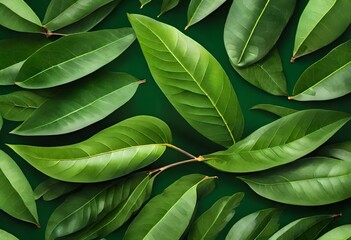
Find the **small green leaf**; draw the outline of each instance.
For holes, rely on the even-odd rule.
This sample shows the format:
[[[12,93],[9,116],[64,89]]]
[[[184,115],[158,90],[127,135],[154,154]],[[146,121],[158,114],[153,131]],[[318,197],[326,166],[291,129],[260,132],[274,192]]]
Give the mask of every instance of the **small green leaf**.
[[[263,240],[267,239],[271,236],[278,230],[279,226],[278,221],[280,213],[277,209],[272,208],[266,209],[258,211],[248,215],[236,222],[230,230],[226,237],[226,240]]]
[[[348,225],[343,225],[335,228],[326,233],[320,237],[319,236],[318,240],[344,240],[351,239],[351,224],[346,224]]]
[[[0,150],[0,209],[12,216],[16,218],[21,220],[39,225],[38,218],[37,210],[33,192],[31,187],[25,176],[15,162],[4,152]]]
[[[302,157],[316,149],[331,137],[344,125],[351,119],[350,114],[346,113],[328,110],[311,109],[301,111],[288,115],[260,128],[225,151],[221,151],[204,156],[205,163],[219,170],[227,172],[253,172],[267,169],[288,163],[296,160]]]
[[[174,8],[179,4],[180,0],[163,0],[161,7],[161,10],[159,15],[157,16],[159,17],[166,12],[169,11]]]
[[[0,230],[0,239],[9,240],[19,240],[18,238],[11,234],[1,229]]]
[[[239,206],[240,202],[244,198],[244,193],[237,193],[231,196],[227,196],[223,197],[213,204],[213,206],[201,215],[190,228],[189,234],[187,240],[192,240],[208,239],[206,240],[216,239],[218,235],[232,218],[235,213],[235,208]]]
[[[81,186],[81,184],[64,182],[60,181],[50,178],[48,178],[48,179],[39,184],[34,190],[34,196],[36,200],[37,200],[42,197],[45,201],[50,201],[62,196],[75,190]]]
[[[76,82],[69,86],[69,89],[48,100],[43,104],[19,126],[11,132],[18,135],[34,136],[39,135],[56,135],[68,133],[81,129],[94,123],[104,118],[123,105],[133,97],[140,83],[135,77],[125,73],[103,72],[91,74],[86,78]]]
[[[139,0],[140,4],[141,4],[140,8],[142,8],[147,4],[151,2],[151,0]]]
[[[0,95],[0,113],[3,118],[7,120],[16,121],[23,121],[27,119],[33,112],[47,100],[47,98],[41,96],[33,92],[27,91],[17,91],[4,95]]]
[[[351,161],[351,141],[346,141],[348,142],[344,142],[330,145],[323,147],[317,151],[321,155],[339,159],[347,161]]]
[[[315,239],[319,234],[331,221],[340,216],[341,215],[319,215],[315,216],[309,217],[299,219],[292,222],[276,232],[273,236],[272,236],[267,240],[301,240],[306,239],[311,240]]]
[[[254,106],[250,109],[260,110],[264,110],[263,111],[269,112],[276,115],[280,117],[283,117],[291,114],[294,113],[298,112],[298,110],[293,109],[280,106],[276,105],[268,104],[259,104]]]
[[[293,96],[288,98],[291,99],[301,101],[316,101],[334,99],[345,95],[351,92],[351,85],[349,80],[351,73],[351,39],[335,48],[324,57],[305,70],[300,77],[294,87]]]
[[[145,167],[155,161],[162,155],[166,148],[165,144],[170,143],[172,139],[169,127],[162,121],[156,118],[148,116],[137,116],[125,120],[101,131],[90,138],[82,142],[70,145],[53,147],[45,147],[21,145],[9,145],[15,152],[40,171],[49,176],[56,179],[69,182],[96,182],[103,181],[123,176],[138,169]]]
[[[120,28],[122,29],[102,30],[93,32],[81,33],[71,35],[63,37],[56,41],[43,47],[28,58],[24,63],[16,79],[16,84],[24,88],[36,89],[53,87],[73,81],[85,76],[95,71],[110,62],[117,57],[132,44],[135,38],[132,28]]]
[[[155,197],[148,202],[132,222],[126,232],[124,238],[125,240],[144,239],[158,239],[167,240],[180,239],[189,224],[194,212],[198,198],[198,191],[201,191],[201,188],[209,188],[214,185],[213,178],[197,174],[193,174],[182,177],[171,185],[160,194]]]

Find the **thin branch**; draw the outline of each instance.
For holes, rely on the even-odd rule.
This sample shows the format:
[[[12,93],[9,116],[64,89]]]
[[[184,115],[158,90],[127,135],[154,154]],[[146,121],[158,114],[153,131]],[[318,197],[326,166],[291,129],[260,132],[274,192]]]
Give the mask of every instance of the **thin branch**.
[[[197,157],[190,153],[182,149],[171,144],[162,144],[165,146],[173,149],[193,159],[197,159]]]
[[[163,172],[163,171],[176,166],[189,163],[194,162],[200,162],[199,159],[195,158],[191,159],[185,160],[182,161],[173,163],[150,171],[151,174],[157,173],[158,174],[162,172]]]

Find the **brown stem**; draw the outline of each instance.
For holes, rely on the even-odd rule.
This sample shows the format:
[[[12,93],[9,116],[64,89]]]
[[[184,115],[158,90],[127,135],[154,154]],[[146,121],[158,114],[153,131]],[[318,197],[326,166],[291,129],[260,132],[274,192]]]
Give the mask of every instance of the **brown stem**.
[[[194,159],[183,160],[183,161],[173,163],[150,171],[151,174],[157,173],[158,174],[162,172],[163,172],[163,171],[176,166],[189,163],[194,162],[198,162],[200,161],[196,158],[192,158]]]
[[[171,144],[162,144],[165,146],[173,149],[193,159],[197,159],[197,157],[186,151],[182,149]]]

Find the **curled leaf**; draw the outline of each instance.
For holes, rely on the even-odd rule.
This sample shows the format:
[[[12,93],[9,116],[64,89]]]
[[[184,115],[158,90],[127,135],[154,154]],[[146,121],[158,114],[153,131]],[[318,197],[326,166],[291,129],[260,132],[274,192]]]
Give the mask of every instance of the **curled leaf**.
[[[347,161],[351,161],[351,141],[346,141],[348,142],[344,142],[330,145],[323,147],[317,151],[321,155],[339,159]]]

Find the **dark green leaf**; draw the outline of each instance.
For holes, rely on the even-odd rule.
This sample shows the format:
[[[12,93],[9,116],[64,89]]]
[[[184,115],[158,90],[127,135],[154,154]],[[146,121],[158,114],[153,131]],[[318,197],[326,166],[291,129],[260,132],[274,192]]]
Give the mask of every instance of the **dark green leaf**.
[[[276,209],[270,208],[272,209],[266,209],[258,211],[248,215],[236,222],[230,230],[227,236],[226,235],[226,240],[265,240],[272,236],[274,232],[278,230],[279,226],[278,221],[280,212]]]
[[[226,147],[231,146],[236,140],[240,138],[243,130],[243,117],[235,92],[227,75],[221,66],[211,54],[199,44],[171,26],[161,23],[147,17],[139,15],[129,15],[130,21],[135,31],[153,77],[163,92],[176,109],[188,122],[192,127],[211,140]]]
[[[158,16],[158,17],[165,13],[165,12],[169,11],[174,8],[178,5],[180,0],[163,0],[161,7],[161,11],[159,15]]]
[[[171,132],[167,125],[162,121],[156,118],[148,116],[137,116],[125,120],[96,134],[90,138],[82,142],[70,145],[54,147],[44,147],[20,145],[9,145],[13,150],[41,172],[53,178],[69,182],[96,182],[116,178],[127,174],[150,164],[155,161],[162,155],[166,148],[165,144],[171,143]]]
[[[4,152],[0,150],[0,209],[12,216],[16,218],[24,221],[33,223],[39,225],[37,210],[32,189],[30,185],[25,176],[15,162]]]
[[[125,240],[146,239],[158,239],[167,240],[179,239],[186,229],[193,215],[198,198],[198,192],[202,188],[209,188],[209,184],[214,185],[213,178],[197,174],[191,174],[183,177],[175,182],[166,189],[163,192],[152,199],[146,204],[130,225],[124,237]]]
[[[147,4],[151,2],[151,0],[139,0],[141,5],[140,8],[142,8]]]
[[[224,41],[227,52],[231,62],[233,65],[241,67],[250,65],[262,59],[273,47],[277,41],[295,8],[296,0],[263,0],[259,1],[255,0],[235,0],[231,7],[225,24],[224,35]]]
[[[294,161],[311,152],[317,148],[325,142],[345,124],[350,120],[350,114],[336,111],[312,109],[313,110],[304,110],[288,115],[260,128],[244,139],[235,144],[227,150],[203,156],[207,164],[219,170],[229,172],[253,172],[267,169]]]
[[[62,196],[75,190],[81,186],[81,184],[64,182],[60,181],[50,178],[49,178],[45,181],[44,181],[37,186],[34,190],[34,196],[36,200],[42,197],[45,201],[50,201]]]
[[[27,119],[19,126],[11,132],[18,135],[25,135],[29,136],[42,135],[56,135],[68,133],[81,129],[94,123],[104,118],[123,105],[134,95],[140,83],[136,78],[128,74],[124,73],[103,72],[90,75],[85,79],[76,82],[65,91],[50,99],[43,104]]]
[[[120,28],[122,29],[103,30],[92,32],[75,34],[63,37],[56,41],[43,47],[26,60],[16,78],[16,84],[24,88],[36,88],[36,89],[53,87],[73,81],[91,73],[105,65],[120,55],[135,40],[135,36],[131,28]]]
[[[318,240],[346,240],[351,239],[351,224],[346,224],[348,225],[343,225],[335,228],[326,233],[320,237],[319,236]]]
[[[298,110],[293,109],[280,106],[276,105],[268,104],[258,104],[251,108],[252,109],[257,109],[272,113],[276,115],[281,117],[286,116],[290,114],[298,112]]]
[[[341,35],[351,23],[351,15],[349,14],[351,10],[351,1],[347,0],[324,0],[322,5],[320,0],[309,0],[300,18],[297,29],[295,40],[293,55],[291,61],[293,61],[297,58],[317,50],[329,44]]]
[[[236,67],[233,63],[232,65],[235,70],[247,81],[257,87],[271,94],[276,95],[287,96],[287,89],[285,76],[283,70],[282,64],[278,50],[274,47],[264,58],[257,62],[247,67]]]
[[[347,161],[351,161],[351,141],[349,141],[347,142],[339,143],[326,146],[317,151],[321,155],[335,158]]]
[[[327,100],[337,98],[345,95],[351,92],[351,85],[350,81],[351,69],[351,39],[335,48],[331,52],[305,70],[300,77],[294,87],[293,96],[288,98],[291,99],[301,101],[308,101]]]
[[[192,240],[197,240],[208,239],[206,240],[216,239],[218,235],[232,218],[235,213],[235,209],[240,203],[244,196],[244,193],[238,193],[231,196],[227,196],[223,197],[213,204],[213,206],[201,215],[190,228],[189,234],[187,239],[189,240],[194,239]]]
[[[18,238],[11,234],[5,231],[0,229],[0,239],[9,240],[19,240]]]

